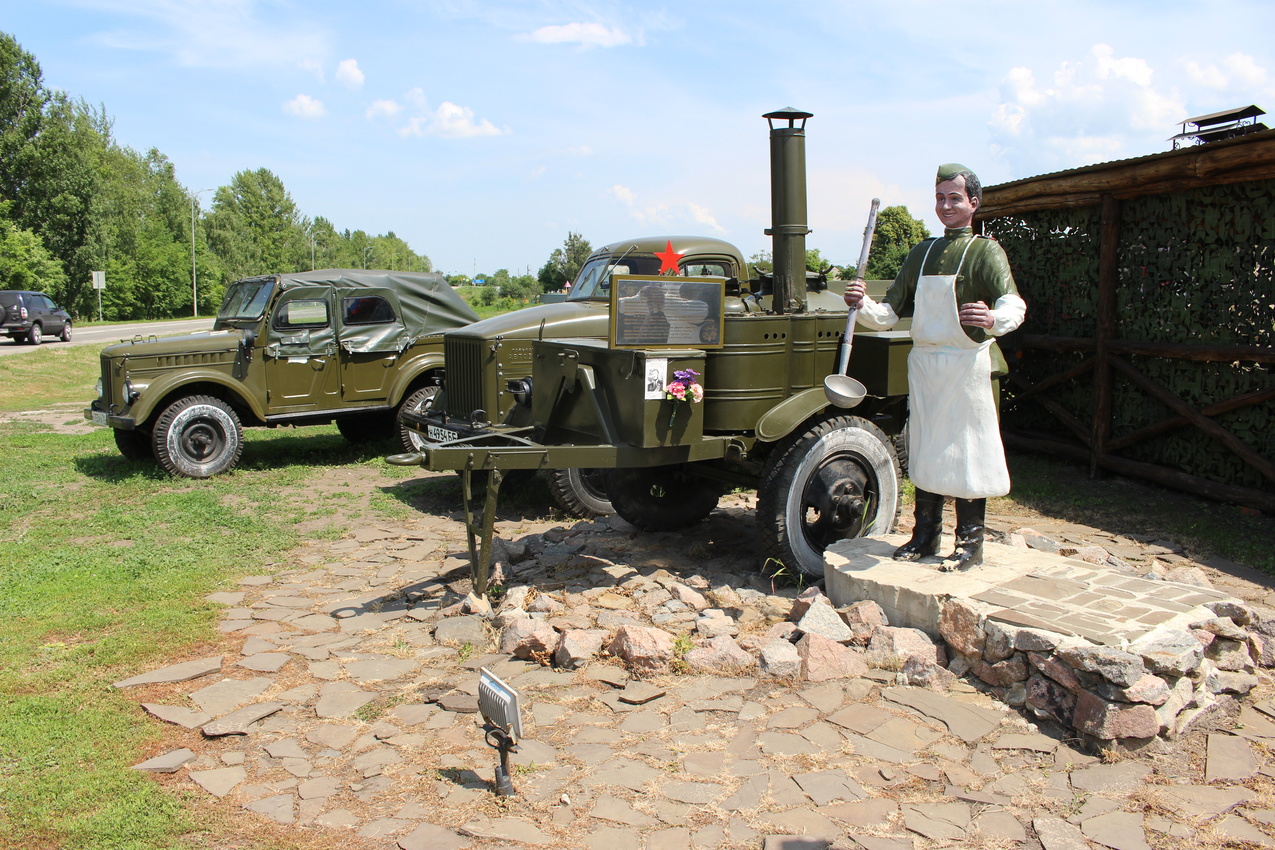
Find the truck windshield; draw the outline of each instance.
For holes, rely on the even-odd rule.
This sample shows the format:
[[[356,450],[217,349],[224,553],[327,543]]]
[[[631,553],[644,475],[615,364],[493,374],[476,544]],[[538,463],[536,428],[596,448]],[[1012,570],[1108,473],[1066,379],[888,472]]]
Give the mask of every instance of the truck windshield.
[[[230,320],[249,320],[254,321],[260,319],[269,303],[274,287],[273,280],[259,281],[236,282],[229,288],[217,317],[217,321]]]
[[[568,297],[568,301],[610,300],[611,274],[657,275],[661,264],[659,259],[652,255],[641,255],[632,253],[622,257],[622,264],[615,265],[621,257],[604,256],[590,259],[581,270],[572,286]]]

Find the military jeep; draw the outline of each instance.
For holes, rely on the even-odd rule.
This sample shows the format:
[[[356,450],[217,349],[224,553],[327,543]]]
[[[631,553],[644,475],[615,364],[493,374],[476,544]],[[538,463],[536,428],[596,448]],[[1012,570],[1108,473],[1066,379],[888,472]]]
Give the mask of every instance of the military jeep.
[[[242,428],[336,424],[341,434],[353,443],[394,438],[406,449],[416,448],[400,424],[404,411],[425,411],[435,394],[443,363],[442,332],[469,324],[479,318],[439,274],[338,269],[253,277],[234,282],[228,289],[212,330],[161,339],[137,337],[103,349],[98,396],[83,413],[86,419],[112,428],[119,452],[132,461],[153,458],[173,475],[202,479],[233,469],[242,452]]]

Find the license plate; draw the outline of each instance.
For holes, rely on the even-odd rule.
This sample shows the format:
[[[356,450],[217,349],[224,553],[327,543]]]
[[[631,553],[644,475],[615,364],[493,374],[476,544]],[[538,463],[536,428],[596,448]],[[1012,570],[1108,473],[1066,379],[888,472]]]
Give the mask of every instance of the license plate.
[[[93,424],[100,426],[107,426],[107,413],[103,411],[97,411],[95,410],[91,412]]]
[[[427,434],[430,440],[438,442],[448,442],[459,438],[459,433],[452,430],[432,425],[427,425]]]

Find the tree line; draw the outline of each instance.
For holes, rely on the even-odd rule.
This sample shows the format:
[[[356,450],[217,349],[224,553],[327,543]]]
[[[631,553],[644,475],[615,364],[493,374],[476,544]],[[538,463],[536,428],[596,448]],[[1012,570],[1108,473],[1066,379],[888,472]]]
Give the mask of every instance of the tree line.
[[[96,316],[99,307],[90,272],[104,269],[108,286],[100,295],[104,319],[156,319],[216,312],[226,284],[242,277],[336,267],[432,271],[431,260],[391,232],[373,236],[361,230],[339,230],[327,217],[303,215],[278,176],[264,168],[238,172],[227,185],[213,189],[207,211],[201,207],[199,195],[178,183],[174,165],[155,147],[143,153],[118,143],[105,109],[46,87],[38,61],[9,34],[0,31],[0,289],[39,289],[77,316]],[[198,280],[196,304],[192,270]]]

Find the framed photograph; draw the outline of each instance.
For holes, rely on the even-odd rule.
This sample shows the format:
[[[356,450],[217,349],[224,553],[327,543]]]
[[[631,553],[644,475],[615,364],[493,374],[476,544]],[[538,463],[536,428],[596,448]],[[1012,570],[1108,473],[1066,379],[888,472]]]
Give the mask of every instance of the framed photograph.
[[[614,275],[611,291],[610,345],[614,348],[687,348],[708,349],[721,348],[724,313],[725,283],[724,278],[635,275]]]
[[[666,382],[668,371],[668,358],[648,358],[645,363],[644,400],[663,400],[665,393]]]

